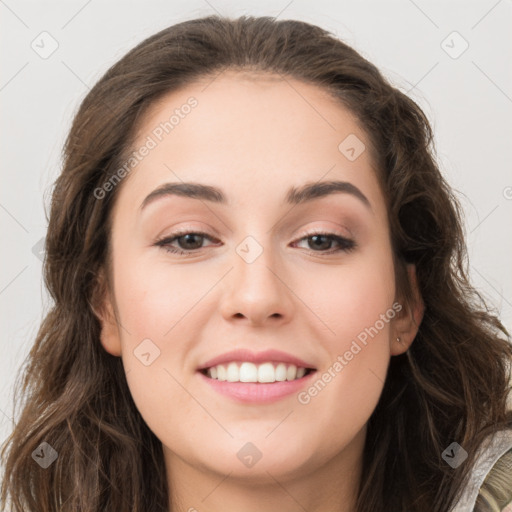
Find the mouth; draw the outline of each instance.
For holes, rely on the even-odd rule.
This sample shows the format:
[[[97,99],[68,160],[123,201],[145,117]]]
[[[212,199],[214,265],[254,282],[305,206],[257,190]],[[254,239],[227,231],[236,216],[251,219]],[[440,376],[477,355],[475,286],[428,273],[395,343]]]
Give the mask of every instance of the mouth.
[[[272,350],[256,353],[243,349],[239,349],[211,359],[198,368],[197,372],[205,384],[215,392],[237,402],[248,404],[261,404],[275,402],[298,393],[310,382],[317,370],[312,364],[289,354],[280,351]]]
[[[220,364],[198,370],[207,378],[223,382],[240,383],[255,383],[268,384],[278,382],[292,381],[299,380],[311,374],[316,369],[282,362],[268,361],[258,364],[248,361],[234,361],[227,364]]]

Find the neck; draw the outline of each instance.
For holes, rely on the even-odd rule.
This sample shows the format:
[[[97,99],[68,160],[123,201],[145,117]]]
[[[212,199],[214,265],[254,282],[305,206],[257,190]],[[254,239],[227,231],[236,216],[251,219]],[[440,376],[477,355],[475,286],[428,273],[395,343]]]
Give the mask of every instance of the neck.
[[[271,469],[261,470],[254,478],[234,476],[233,472],[226,474],[221,474],[213,470],[192,465],[177,456],[164,447],[164,451],[170,492],[170,512],[259,512],[266,510],[278,510],[282,512],[355,512],[355,506],[362,468],[362,459],[365,437],[365,428],[356,436],[347,447],[320,467],[310,471],[305,460],[304,468],[294,471],[292,475],[274,474]]]

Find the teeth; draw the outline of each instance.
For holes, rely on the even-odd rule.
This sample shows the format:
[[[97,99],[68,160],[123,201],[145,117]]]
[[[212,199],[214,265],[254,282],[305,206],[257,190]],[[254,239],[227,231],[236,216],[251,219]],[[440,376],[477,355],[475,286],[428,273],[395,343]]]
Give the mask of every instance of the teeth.
[[[285,381],[287,376],[287,369],[285,364],[281,363],[279,363],[276,368],[275,371],[275,380],[278,381]]]
[[[251,382],[268,383],[290,381],[302,378],[306,372],[306,368],[296,366],[292,364],[278,363],[267,362],[257,365],[251,362],[232,362],[227,365],[218,365],[208,369],[207,374],[210,378],[221,381],[236,382]]]
[[[212,379],[213,377],[213,372],[211,372],[211,370],[216,368],[217,370],[217,379],[220,381],[225,381],[227,380],[227,376],[226,369],[223,365],[219,365],[210,369],[209,374],[209,375]]]
[[[258,382],[258,369],[256,365],[249,362],[245,362],[240,365],[239,371],[239,382]],[[237,363],[231,363],[236,364]]]
[[[294,380],[296,377],[297,373],[297,369],[295,365],[290,365],[287,369],[286,377],[288,381]]]
[[[270,383],[275,382],[275,371],[274,367],[272,363],[264,363],[259,366],[258,371],[258,382],[263,383]]]
[[[230,363],[227,368],[227,381],[230,382],[235,382],[239,381],[239,371],[238,367],[236,363]]]

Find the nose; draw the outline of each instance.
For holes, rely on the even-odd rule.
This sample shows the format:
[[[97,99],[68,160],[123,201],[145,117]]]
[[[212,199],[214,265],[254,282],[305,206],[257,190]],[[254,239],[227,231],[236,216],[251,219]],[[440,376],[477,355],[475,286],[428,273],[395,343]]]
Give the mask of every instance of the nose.
[[[284,265],[280,264],[277,256],[273,254],[268,244],[264,247],[258,243],[253,242],[245,245],[240,243],[232,258],[233,268],[226,277],[226,283],[223,295],[221,299],[221,312],[226,321],[234,321],[245,322],[253,326],[262,326],[270,322],[274,325],[287,323],[291,320],[293,304],[293,294],[289,286]]]

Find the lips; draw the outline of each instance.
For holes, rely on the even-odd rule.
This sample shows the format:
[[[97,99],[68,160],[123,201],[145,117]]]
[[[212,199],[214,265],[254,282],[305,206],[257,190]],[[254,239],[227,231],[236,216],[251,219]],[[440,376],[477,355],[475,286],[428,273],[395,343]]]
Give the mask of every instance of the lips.
[[[317,369],[309,362],[287,353],[275,350],[268,350],[256,353],[244,349],[240,349],[222,354],[207,361],[197,369],[200,379],[216,392],[238,402],[248,404],[265,404],[275,402],[297,393],[310,382]]]

